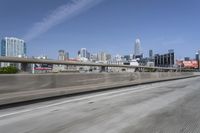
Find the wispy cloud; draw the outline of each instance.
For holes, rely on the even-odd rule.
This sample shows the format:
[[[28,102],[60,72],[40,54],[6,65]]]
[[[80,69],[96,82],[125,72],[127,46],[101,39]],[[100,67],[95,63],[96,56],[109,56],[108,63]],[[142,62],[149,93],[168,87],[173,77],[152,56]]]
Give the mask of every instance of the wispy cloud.
[[[78,15],[84,11],[85,11],[96,5],[102,1],[104,0],[72,0],[66,4],[59,7],[53,11],[52,12],[52,13],[42,19],[42,21],[35,23],[33,26],[24,37],[25,40],[28,41],[32,40],[33,39],[46,32],[50,29],[59,24],[77,15]]]

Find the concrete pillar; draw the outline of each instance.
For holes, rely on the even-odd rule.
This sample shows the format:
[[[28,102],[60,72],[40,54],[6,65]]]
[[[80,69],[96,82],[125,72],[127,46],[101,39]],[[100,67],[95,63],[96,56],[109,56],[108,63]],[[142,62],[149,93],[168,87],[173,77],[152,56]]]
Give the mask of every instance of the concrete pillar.
[[[28,63],[21,63],[21,71],[26,72],[28,68]]]
[[[105,66],[101,66],[101,72],[106,72],[106,67]]]

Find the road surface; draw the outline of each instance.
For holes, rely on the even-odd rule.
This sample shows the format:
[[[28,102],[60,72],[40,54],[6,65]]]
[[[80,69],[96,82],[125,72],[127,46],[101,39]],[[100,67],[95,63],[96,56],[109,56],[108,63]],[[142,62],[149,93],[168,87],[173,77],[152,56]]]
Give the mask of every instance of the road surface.
[[[126,88],[78,96],[65,98],[52,101],[50,101],[6,109],[0,110],[0,133],[200,133],[200,77],[157,83]]]

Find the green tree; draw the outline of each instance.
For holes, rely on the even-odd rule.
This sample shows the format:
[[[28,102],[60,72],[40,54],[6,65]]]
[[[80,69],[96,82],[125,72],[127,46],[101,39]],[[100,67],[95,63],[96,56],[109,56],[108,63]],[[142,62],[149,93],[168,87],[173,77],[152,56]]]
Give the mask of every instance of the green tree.
[[[4,67],[0,68],[0,74],[14,74],[19,72],[19,71],[16,67],[10,66],[6,67]]]

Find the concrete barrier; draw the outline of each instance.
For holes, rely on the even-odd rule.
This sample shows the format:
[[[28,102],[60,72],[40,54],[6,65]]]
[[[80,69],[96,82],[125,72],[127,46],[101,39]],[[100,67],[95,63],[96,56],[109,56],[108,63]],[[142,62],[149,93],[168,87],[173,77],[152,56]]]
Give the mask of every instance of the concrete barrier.
[[[194,76],[194,73],[183,72],[183,73],[170,72],[162,73],[97,73],[91,73],[89,74],[85,73],[79,74],[81,73],[75,74],[54,74],[32,75],[0,75],[0,105],[26,101],[57,96],[86,92],[90,91],[101,90],[118,87],[129,86],[137,84],[144,83],[159,81]]]

